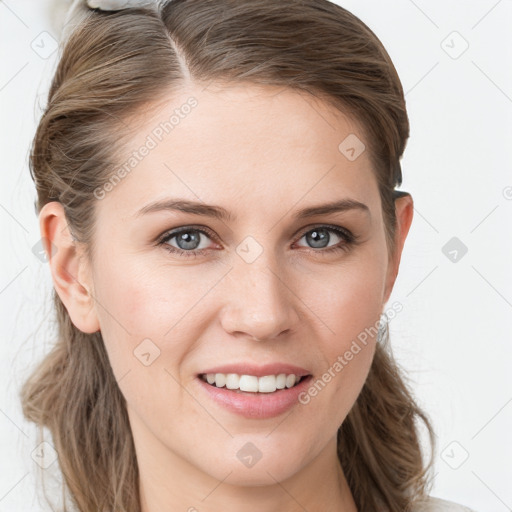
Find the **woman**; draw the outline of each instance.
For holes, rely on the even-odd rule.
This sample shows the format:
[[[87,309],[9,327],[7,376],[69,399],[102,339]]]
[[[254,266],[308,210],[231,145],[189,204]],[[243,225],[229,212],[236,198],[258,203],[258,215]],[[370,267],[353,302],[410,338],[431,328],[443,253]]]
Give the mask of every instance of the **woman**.
[[[66,42],[31,150],[31,172],[37,187],[40,228],[49,256],[59,328],[57,345],[22,388],[25,417],[50,429],[68,491],[79,511],[244,510],[418,511],[468,510],[452,503],[428,497],[430,464],[423,461],[416,421],[424,421],[433,443],[431,423],[416,404],[387,347],[387,319],[401,312],[401,303],[388,304],[414,209],[410,194],[396,190],[402,179],[400,163],[409,132],[402,86],[388,54],[372,31],[348,11],[326,0],[118,2],[75,2]]]

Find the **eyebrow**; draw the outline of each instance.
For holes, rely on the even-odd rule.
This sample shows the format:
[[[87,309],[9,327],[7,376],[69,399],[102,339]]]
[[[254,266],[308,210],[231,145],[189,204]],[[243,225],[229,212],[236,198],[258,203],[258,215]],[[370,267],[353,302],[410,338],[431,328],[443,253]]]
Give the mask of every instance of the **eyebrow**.
[[[228,222],[233,222],[236,218],[231,212],[220,206],[213,205],[182,199],[167,199],[148,204],[136,213],[136,217],[150,213],[165,211],[177,211],[214,218]],[[370,215],[369,207],[365,204],[352,199],[343,199],[333,202],[320,205],[310,206],[297,211],[293,216],[294,221],[319,215],[323,215],[354,210],[360,210]]]

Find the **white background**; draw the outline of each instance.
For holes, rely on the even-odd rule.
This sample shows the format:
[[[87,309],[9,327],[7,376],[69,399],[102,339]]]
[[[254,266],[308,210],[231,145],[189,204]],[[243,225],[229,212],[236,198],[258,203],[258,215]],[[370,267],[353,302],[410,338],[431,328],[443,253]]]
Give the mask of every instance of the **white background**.
[[[512,0],[451,1],[428,0],[365,1],[350,0],[337,2],[362,19],[380,38],[394,62],[404,87],[412,132],[402,162],[404,180],[402,189],[410,192],[415,200],[415,218],[403,253],[401,270],[389,305],[398,299],[405,309],[389,324],[394,354],[406,370],[417,399],[431,417],[437,433],[436,480],[431,494],[471,506],[478,512],[512,510],[512,379],[510,370],[512,351],[511,319],[512,315],[512,164]],[[0,219],[2,230],[0,289],[1,336],[0,355],[0,512],[37,510],[34,479],[35,465],[30,454],[37,446],[34,426],[23,421],[16,391],[30,367],[48,348],[52,335],[49,268],[31,253],[40,236],[33,204],[35,193],[27,165],[28,150],[44,101],[57,53],[48,56],[53,38],[58,39],[59,18],[48,0],[0,0],[0,37],[1,67],[0,83],[2,171],[0,175]],[[441,249],[454,236],[469,249],[453,263]]]

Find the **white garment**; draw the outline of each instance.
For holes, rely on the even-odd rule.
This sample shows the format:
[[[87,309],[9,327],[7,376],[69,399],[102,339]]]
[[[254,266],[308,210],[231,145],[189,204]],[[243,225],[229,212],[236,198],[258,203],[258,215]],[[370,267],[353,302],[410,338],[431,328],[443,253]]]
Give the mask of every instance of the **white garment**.
[[[428,501],[421,505],[415,508],[414,512],[476,512],[471,509],[465,506],[449,501],[433,497],[429,497]]]

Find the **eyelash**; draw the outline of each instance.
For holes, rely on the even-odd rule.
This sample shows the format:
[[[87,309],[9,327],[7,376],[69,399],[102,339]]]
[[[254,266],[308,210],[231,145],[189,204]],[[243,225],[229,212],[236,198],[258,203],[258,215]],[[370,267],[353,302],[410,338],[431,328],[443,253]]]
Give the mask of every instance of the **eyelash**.
[[[299,240],[305,235],[310,232],[320,228],[335,232],[339,236],[345,241],[325,249],[318,249],[310,248],[308,250],[325,255],[340,251],[348,251],[353,246],[357,245],[358,241],[358,237],[353,234],[347,229],[331,225],[316,225],[303,232],[297,240]],[[168,242],[173,238],[185,232],[194,231],[204,234],[213,239],[217,238],[209,229],[190,226],[188,226],[171,232],[164,233],[159,239],[157,243],[158,246],[163,246],[165,250],[169,251],[170,253],[185,257],[197,257],[213,249],[206,249],[185,251],[169,245]]]

